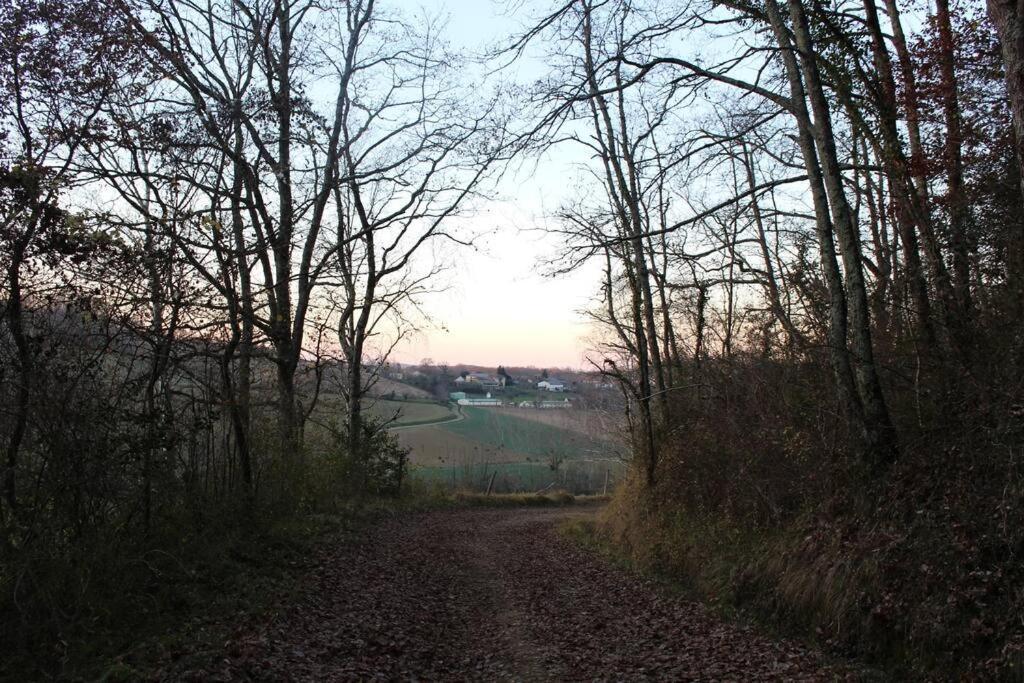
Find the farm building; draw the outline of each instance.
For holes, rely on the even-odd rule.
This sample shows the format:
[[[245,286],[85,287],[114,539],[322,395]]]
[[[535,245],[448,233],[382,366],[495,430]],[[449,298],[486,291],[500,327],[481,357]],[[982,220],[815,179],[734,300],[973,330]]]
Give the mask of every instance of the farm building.
[[[488,392],[485,398],[467,398],[464,393],[462,398],[457,400],[458,405],[475,406],[500,406],[504,403],[500,399],[492,398],[491,394]],[[459,394],[463,392],[455,392]]]
[[[566,389],[566,383],[561,380],[555,379],[547,379],[537,383],[537,388],[553,392],[564,392]]]
[[[571,404],[568,398],[561,401],[551,400],[544,400],[539,402],[538,407],[542,409],[564,409],[571,408]]]
[[[470,372],[466,378],[466,382],[478,383],[482,386],[487,387],[498,387],[503,385],[503,381],[486,373],[476,372]]]

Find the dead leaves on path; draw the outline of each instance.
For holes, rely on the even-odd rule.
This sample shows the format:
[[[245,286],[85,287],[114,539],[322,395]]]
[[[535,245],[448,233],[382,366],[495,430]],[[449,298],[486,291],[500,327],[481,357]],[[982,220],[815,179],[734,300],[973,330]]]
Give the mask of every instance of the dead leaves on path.
[[[162,674],[167,678],[211,681],[270,680],[832,680],[840,676],[823,665],[819,657],[794,644],[771,640],[744,627],[719,621],[698,604],[670,594],[651,582],[608,564],[554,532],[559,510],[474,510],[407,515],[380,522],[346,545],[322,549],[318,562],[295,598],[264,619],[242,624],[207,666],[182,671],[171,664]]]

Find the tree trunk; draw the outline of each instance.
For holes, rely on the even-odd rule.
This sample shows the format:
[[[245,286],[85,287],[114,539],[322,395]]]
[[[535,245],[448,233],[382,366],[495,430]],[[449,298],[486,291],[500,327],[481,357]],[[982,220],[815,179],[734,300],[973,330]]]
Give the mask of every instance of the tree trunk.
[[[927,205],[927,185],[923,175],[924,153],[917,124],[916,89],[912,92],[912,102],[914,106],[913,127],[910,132],[912,154],[920,155],[921,167],[915,170],[904,154],[898,128],[898,113],[895,81],[889,56],[874,0],[864,0],[866,22],[872,39],[872,52],[878,76],[878,106],[882,141],[878,153],[886,171],[896,210],[896,220],[902,243],[905,263],[919,331],[926,347],[931,347],[936,338],[931,316],[931,306],[919,253],[917,233],[921,234],[933,281],[941,303],[941,340],[947,353],[953,349],[948,334],[947,324],[952,314],[953,305],[948,276],[934,232],[931,215]],[[907,54],[905,79],[913,85],[912,67]],[[911,98],[909,90],[906,97]]]
[[[695,335],[694,362],[695,370],[699,370],[704,356],[705,350],[706,310],[708,299],[706,285],[699,283],[696,305],[695,318]]]
[[[1024,3],[1020,0],[987,0],[988,13],[999,38],[1005,70],[1006,85],[1013,125],[1015,151],[1019,172],[1021,197],[1024,202]],[[1012,308],[1019,316],[1024,308],[1024,221],[1018,221],[1007,240],[1007,269],[1009,296]]]
[[[292,45],[290,3],[279,3],[277,7],[277,24],[276,29],[279,45],[275,74],[277,88],[270,91],[279,129],[277,142],[278,152],[275,171],[279,200],[279,222],[273,244],[275,272],[276,308],[273,326],[278,360],[279,404],[282,457],[292,457],[299,452],[299,419],[295,393],[294,378],[301,350],[301,337],[297,339],[293,331],[292,288],[292,240],[294,232],[294,202],[292,190],[291,145],[292,108],[291,73]],[[297,326],[301,331],[301,321],[295,321]]]
[[[940,43],[939,47],[944,121],[946,128],[946,142],[944,150],[948,189],[946,198],[950,221],[950,232],[953,261],[953,290],[957,303],[959,317],[955,329],[965,329],[970,323],[971,302],[968,224],[968,210],[964,179],[961,146],[963,141],[962,122],[958,92],[958,81],[955,69],[955,47],[950,17],[948,0],[936,0],[936,16]]]
[[[363,348],[362,335],[357,331],[357,337],[351,346],[351,352],[347,355],[348,371],[348,388],[349,398],[347,408],[347,423],[349,455],[359,462],[363,462],[362,443],[362,407],[363,385],[361,364]]]
[[[827,194],[824,184],[809,113],[806,104],[806,94],[788,29],[776,0],[767,0],[765,4],[767,15],[778,44],[790,91],[794,117],[797,124],[799,144],[806,172],[815,214],[815,224],[822,270],[829,296],[829,317],[828,336],[830,360],[836,384],[837,398],[840,408],[863,438],[865,434],[863,409],[856,386],[847,342],[848,314],[844,285],[837,258]]]
[[[295,387],[295,365],[290,361],[291,351],[288,346],[278,349],[277,369],[278,395],[279,442],[282,448],[281,457],[286,460],[295,457],[300,447],[299,436],[299,421]]]
[[[800,0],[789,0],[790,14],[815,123],[813,130],[822,166],[822,173],[842,256],[850,318],[852,350],[855,357],[854,372],[863,407],[867,457],[872,467],[885,466],[897,458],[896,436],[876,368],[870,326],[869,308],[857,227],[853,223],[843,184],[827,98],[821,81],[809,27]]]
[[[17,355],[16,380],[17,384],[14,409],[14,424],[8,440],[3,483],[3,494],[8,508],[13,515],[17,510],[17,486],[16,475],[22,443],[27,429],[29,408],[32,356],[24,325],[20,267],[24,259],[24,249],[15,248],[8,272],[10,287],[9,300],[7,304],[7,323],[15,344]]]
[[[234,262],[239,281],[240,291],[233,332],[233,343],[237,345],[238,366],[233,395],[229,394],[232,407],[231,412],[243,481],[247,497],[251,500],[253,493],[253,467],[250,443],[251,362],[255,320],[254,301],[248,257],[246,253],[245,226],[242,209],[242,194],[244,187],[244,170],[240,161],[243,150],[243,130],[240,122],[235,121],[235,159],[230,201],[233,236]],[[225,382],[232,383],[230,359],[225,358]]]
[[[602,161],[605,168],[608,191],[612,194],[621,230],[625,238],[624,246],[630,251],[623,263],[631,273],[629,279],[630,283],[636,358],[639,376],[639,409],[644,429],[644,443],[647,485],[652,487],[655,483],[658,459],[651,406],[652,390],[651,372],[653,368],[658,388],[659,403],[663,417],[668,415],[667,395],[658,342],[649,271],[645,252],[641,211],[635,184],[636,170],[632,163],[627,140],[628,132],[621,98],[619,104],[620,114],[617,127],[613,121],[608,104],[597,83],[592,51],[591,7],[585,4],[582,20],[582,34],[589,99],[593,113],[596,135],[603,147]],[[623,168],[620,156],[624,156],[627,168]],[[618,94],[622,98],[622,87]]]
[[[912,62],[901,20],[901,14],[896,0],[885,0],[885,7],[892,30],[891,38],[897,55],[903,87],[903,100],[911,155],[910,159],[911,171],[919,195],[927,201],[928,195],[926,168],[926,158],[920,130],[920,102],[915,73],[915,68]]]

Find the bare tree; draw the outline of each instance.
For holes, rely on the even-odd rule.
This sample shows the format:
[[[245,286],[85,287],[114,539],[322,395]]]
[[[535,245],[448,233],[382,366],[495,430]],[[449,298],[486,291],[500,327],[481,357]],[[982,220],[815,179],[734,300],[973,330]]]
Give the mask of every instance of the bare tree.
[[[430,246],[441,241],[464,243],[453,220],[464,210],[509,151],[497,101],[488,98],[462,75],[465,60],[446,51],[431,20],[416,28],[409,18],[379,12],[372,3],[352,5],[338,31],[335,44],[345,46],[343,57],[332,64],[339,87],[336,126],[339,153],[334,160],[336,227],[330,247],[334,256],[329,272],[340,292],[336,326],[347,374],[344,392],[347,408],[345,432],[350,455],[363,457],[363,432],[368,426],[362,415],[362,403],[377,370],[363,371],[372,337],[391,340],[378,345],[374,368],[381,367],[409,321],[400,315],[414,305],[438,274],[439,266],[431,261]]]

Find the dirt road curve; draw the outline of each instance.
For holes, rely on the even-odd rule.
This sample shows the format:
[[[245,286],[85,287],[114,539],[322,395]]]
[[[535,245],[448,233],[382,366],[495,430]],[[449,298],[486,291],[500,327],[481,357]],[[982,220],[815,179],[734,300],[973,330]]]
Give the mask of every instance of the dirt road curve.
[[[285,606],[267,623],[247,624],[228,642],[218,665],[184,676],[196,680],[505,680],[528,681],[593,680],[833,680],[843,676],[827,668],[819,657],[794,644],[770,640],[742,627],[719,621],[699,606],[606,562],[558,535],[554,527],[567,516],[592,513],[580,509],[558,510],[518,509],[433,512],[390,519],[365,530],[355,542],[324,550],[321,562],[295,602]]]

